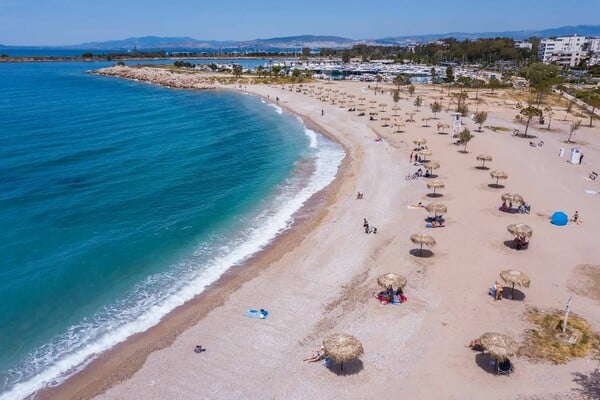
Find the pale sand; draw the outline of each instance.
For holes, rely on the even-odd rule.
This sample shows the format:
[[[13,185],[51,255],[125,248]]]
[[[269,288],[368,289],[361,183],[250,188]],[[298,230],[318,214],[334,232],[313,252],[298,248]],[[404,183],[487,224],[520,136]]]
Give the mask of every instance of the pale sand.
[[[435,127],[421,127],[421,117],[431,115],[428,105],[414,116],[418,123],[406,124],[405,133],[391,134],[392,129],[302,93],[261,85],[246,88],[269,99],[281,98],[279,104],[311,119],[346,147],[348,162],[333,188],[335,192],[320,213],[313,212],[312,226],[299,224],[285,240],[276,242],[270,257],[255,260],[264,263],[243,278],[222,281],[225,294],[214,296],[210,307],[198,301],[184,312],[193,324],[177,336],[186,323],[172,324],[169,341],[153,330],[142,339],[160,349],[147,356],[134,353],[129,371],[124,354],[130,354],[135,338],[88,370],[88,378],[76,378],[58,390],[43,392],[41,397],[87,397],[115,385],[98,397],[104,399],[143,398],[165,399],[316,398],[372,398],[387,396],[421,399],[520,399],[578,398],[573,372],[588,373],[599,366],[597,361],[582,359],[558,366],[514,358],[516,372],[509,377],[490,374],[487,359],[464,347],[469,340],[487,331],[499,331],[519,339],[528,326],[523,317],[526,306],[562,308],[569,296],[574,295],[573,309],[600,330],[598,288],[580,276],[600,269],[597,240],[600,232],[599,196],[584,193],[585,188],[600,191],[600,181],[592,182],[583,179],[592,170],[599,170],[600,140],[597,128],[582,127],[573,138],[583,142],[584,165],[571,165],[557,155],[567,136],[568,122],[552,121],[553,131],[529,129],[546,143],[537,149],[506,132],[473,132],[476,127],[468,118],[463,119],[476,136],[467,147],[469,154],[461,154],[447,135],[437,135]],[[445,229],[425,229],[425,210],[406,208],[410,204],[430,201],[425,179],[406,181],[403,177],[416,169],[407,162],[414,138],[425,137],[441,168],[435,172],[447,184],[440,199],[448,205]],[[362,361],[346,364],[344,372],[301,361],[319,346],[323,336],[333,332],[348,332],[362,341],[365,351]],[[507,267],[523,270],[533,279],[523,301],[493,301],[486,291]],[[390,271],[403,273],[408,279],[407,304],[382,306],[372,296],[377,290],[376,275]],[[490,114],[486,125],[518,127],[511,122],[516,112],[504,104],[514,104],[502,95],[484,97],[489,101],[479,107]],[[505,246],[504,241],[512,239],[505,226],[515,222],[527,223],[535,230],[529,249],[518,252]],[[521,193],[532,206],[531,215],[499,213],[500,194],[507,191]],[[509,175],[505,189],[491,189],[489,171],[478,170],[475,155],[484,152],[494,156],[489,168],[505,170]],[[408,252],[415,247],[408,238],[411,233],[426,231],[438,240],[431,258],[417,258]],[[391,115],[392,96],[363,94],[364,83],[344,82],[311,85],[336,88],[387,103]],[[583,224],[554,227],[548,220],[554,210],[579,211]],[[244,310],[262,306],[271,312],[266,320],[244,318]],[[416,94],[425,96],[425,106],[440,93],[419,85]],[[378,228],[378,235],[366,235],[361,227],[363,216]],[[403,95],[401,114],[413,109],[413,98]],[[208,349],[200,355],[192,351],[197,343]],[[441,122],[451,121],[446,110],[439,115]],[[364,191],[364,200],[355,200],[356,191]],[[112,365],[120,365],[120,371],[111,371]],[[130,369],[144,362],[137,372]],[[376,134],[385,139],[375,143]]]

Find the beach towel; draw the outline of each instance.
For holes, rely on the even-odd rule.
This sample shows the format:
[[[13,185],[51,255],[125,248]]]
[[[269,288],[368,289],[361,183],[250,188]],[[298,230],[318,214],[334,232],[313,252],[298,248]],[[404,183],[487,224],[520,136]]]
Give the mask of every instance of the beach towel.
[[[245,316],[251,318],[256,318],[263,319],[267,317],[268,316],[268,312],[267,310],[263,310],[262,314],[260,310],[252,309],[250,309],[244,313]]]
[[[598,192],[593,190],[585,190],[585,191],[587,194],[596,195],[598,194]]]

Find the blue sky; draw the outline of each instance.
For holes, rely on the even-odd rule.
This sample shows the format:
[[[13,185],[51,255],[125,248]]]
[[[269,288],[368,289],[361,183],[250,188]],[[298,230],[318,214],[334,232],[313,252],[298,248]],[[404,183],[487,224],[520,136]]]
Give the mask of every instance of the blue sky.
[[[594,0],[466,0],[370,0],[319,0],[276,1],[246,0],[205,1],[197,0],[0,0],[0,44],[15,45],[60,45],[119,39],[135,36],[189,36],[197,39],[216,40],[244,40],[305,34],[344,36],[355,39],[379,38],[412,34],[540,29],[579,24],[600,24],[600,0]]]

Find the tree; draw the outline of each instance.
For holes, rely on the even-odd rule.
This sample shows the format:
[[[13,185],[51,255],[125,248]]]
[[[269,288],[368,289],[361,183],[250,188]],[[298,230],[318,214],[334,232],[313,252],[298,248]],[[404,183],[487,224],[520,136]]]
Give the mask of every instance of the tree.
[[[411,96],[415,93],[415,86],[411,84],[408,87],[408,91]]]
[[[440,112],[442,110],[442,106],[439,102],[435,101],[434,102],[430,104],[431,111],[434,113],[434,119],[436,119],[436,114]]]
[[[349,63],[351,59],[351,54],[349,50],[344,50],[342,53],[342,62],[345,63]]]
[[[311,54],[311,49],[308,47],[303,47],[301,51],[302,52],[302,56],[307,57]]]
[[[282,70],[282,67],[278,65],[275,65],[271,67],[271,70],[272,72],[276,77],[279,76]]]
[[[567,143],[571,143],[571,139],[573,135],[579,128],[581,124],[581,120],[577,120],[572,123],[570,127],[570,132],[569,136],[567,140]]]
[[[547,130],[550,130],[551,121],[554,114],[554,113],[551,107],[549,106],[548,106],[544,108],[544,111],[548,117],[549,121],[548,122]]]
[[[527,106],[529,107],[523,108],[521,109],[520,114],[526,117],[527,117],[526,124],[525,132],[524,133],[524,137],[527,137],[528,128],[530,124],[531,119],[534,117],[538,117],[542,115],[542,111],[538,108],[531,105]]]
[[[432,84],[436,84],[437,78],[437,72],[435,68],[436,67],[432,67],[430,71],[431,79]]]
[[[378,75],[375,75],[376,84],[375,91],[377,91],[379,83],[383,80],[383,77],[381,75],[377,74]]]
[[[399,90],[397,89],[393,91],[393,99],[394,103],[398,103],[400,99]]]
[[[471,134],[469,129],[465,127],[459,134],[459,138],[461,143],[464,145],[463,152],[466,153],[467,151],[466,152],[467,145],[474,136]]]
[[[592,90],[591,89],[588,93],[588,98],[586,101],[592,108],[592,109],[589,113],[590,118],[589,127],[592,127],[593,119],[593,117],[595,113],[596,108],[600,107],[600,93],[592,92]]]
[[[423,100],[421,96],[417,96],[414,102],[415,107],[416,105],[417,111],[419,111],[419,107],[423,104]]]
[[[264,67],[262,65],[259,65],[258,67],[257,65],[256,72],[259,77],[262,77],[265,71],[264,72]]]
[[[400,75],[396,75],[393,80],[393,84],[396,85],[398,90],[400,90],[400,86],[402,85],[404,81],[402,76]]]
[[[483,111],[482,111],[475,113],[474,120],[475,123],[479,125],[479,127],[478,131],[481,132],[483,123],[487,120],[487,116],[488,116],[487,112]]]
[[[558,66],[550,64],[546,64],[539,62],[531,64],[524,72],[524,77],[529,80],[530,86],[537,92],[536,102],[537,108],[541,103],[542,99],[545,94],[549,92],[552,86],[561,82],[562,78],[559,76],[560,72],[560,68]]]
[[[571,113],[573,105],[573,101],[572,100],[568,102],[565,111],[565,117],[564,115],[563,121],[566,121],[567,119],[568,114]]]
[[[301,78],[302,74],[302,73],[299,69],[295,68],[294,69],[292,72],[292,77],[296,79]]]
[[[493,94],[494,90],[502,87],[502,83],[496,78],[495,77],[491,77],[489,81],[488,86]]]
[[[238,77],[242,75],[243,71],[243,67],[242,66],[238,64],[234,64],[232,68],[233,68],[232,71],[234,75],[234,76]]]
[[[451,83],[455,80],[454,71],[452,67],[450,66],[449,65],[446,69],[446,76],[445,80],[447,83]]]

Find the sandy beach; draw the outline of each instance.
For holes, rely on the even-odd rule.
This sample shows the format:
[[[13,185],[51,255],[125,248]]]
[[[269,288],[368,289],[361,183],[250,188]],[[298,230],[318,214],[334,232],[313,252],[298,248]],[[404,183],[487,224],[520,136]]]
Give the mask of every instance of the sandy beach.
[[[586,179],[592,171],[600,172],[600,131],[584,122],[572,138],[578,144],[565,144],[573,115],[563,121],[565,102],[557,108],[551,131],[533,121],[528,132],[536,137],[529,140],[511,135],[514,128],[525,129],[513,120],[518,111],[511,93],[479,91],[479,109],[489,112],[484,126],[505,128],[495,131],[484,127],[481,133],[469,116],[461,120],[475,136],[463,154],[448,134],[438,134],[436,123],[452,123],[447,88],[417,85],[413,97],[404,89],[398,104],[403,133],[394,133],[394,127],[384,127],[384,115],[394,119],[392,86],[384,84],[375,92],[373,83],[343,81],[304,84],[305,92],[292,85],[231,85],[228,90],[245,91],[276,103],[343,146],[347,154],[334,183],[309,201],[297,216],[293,228],[242,267],[236,267],[198,297],[165,318],[157,327],[129,339],[57,388],[43,390],[37,398],[252,399],[364,399],[390,395],[418,399],[585,399],[591,384],[582,384],[577,374],[587,376],[599,367],[598,361],[586,357],[561,365],[531,361],[525,357],[512,358],[516,370],[509,376],[496,376],[486,357],[466,347],[468,341],[488,331],[504,333],[519,341],[531,324],[524,318],[527,307],[562,309],[572,295],[572,312],[583,317],[600,332],[600,261],[597,239],[600,235],[600,194],[600,180]],[[341,369],[301,361],[319,347],[324,336],[337,332],[349,333],[363,342],[364,356]],[[439,198],[428,197],[427,178],[404,179],[419,168],[408,161],[416,138],[424,138],[440,168],[434,171],[445,184]],[[487,293],[502,269],[519,269],[531,277],[531,287],[519,289],[515,300],[494,301]],[[384,272],[399,272],[407,278],[407,302],[400,305],[383,305],[373,297],[380,290],[375,279]],[[316,97],[317,86],[332,98],[343,92],[365,98],[366,117]],[[531,206],[531,214],[510,214],[499,211],[501,193],[520,193]],[[436,200],[448,206],[444,228],[426,228],[427,211],[414,205]],[[513,223],[525,223],[534,229],[528,250],[510,249],[512,236],[505,227]],[[409,235],[423,232],[434,236],[438,244],[419,258]],[[580,221],[561,227],[550,224],[550,216],[557,210],[580,215]],[[210,79],[164,85],[200,89],[222,87]],[[492,187],[491,170],[503,170],[509,175],[502,188]],[[425,127],[422,118],[434,117],[428,105],[442,97],[443,111]],[[270,316],[263,320],[244,317],[245,309],[268,308]],[[571,147],[581,147],[584,157],[582,165],[567,163]],[[412,122],[406,122],[417,94],[425,101]],[[480,152],[491,155],[490,170],[478,169]],[[363,232],[363,217],[379,230],[376,235]],[[193,352],[198,343],[207,349],[201,354]],[[369,111],[379,112],[372,122],[368,117]],[[355,199],[358,191],[365,193],[362,200]],[[544,146],[529,146],[531,140]]]

